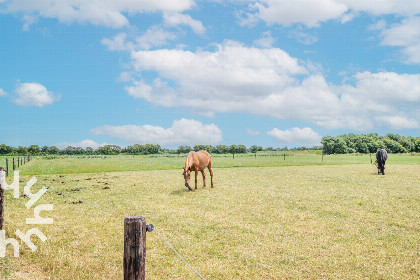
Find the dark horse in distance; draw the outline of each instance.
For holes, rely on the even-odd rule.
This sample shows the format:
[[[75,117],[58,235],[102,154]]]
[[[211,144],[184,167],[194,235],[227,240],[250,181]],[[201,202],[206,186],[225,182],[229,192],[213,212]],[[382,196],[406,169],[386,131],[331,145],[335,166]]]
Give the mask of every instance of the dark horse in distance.
[[[213,172],[211,168],[211,155],[207,151],[203,150],[196,151],[198,152],[190,151],[187,156],[183,172],[183,174],[185,181],[185,185],[190,191],[194,190],[189,186],[190,175],[191,171],[195,171],[195,190],[197,190],[197,175],[198,171],[201,171],[203,178],[203,188],[207,187],[206,186],[206,176],[204,171],[207,167],[210,173],[211,179],[211,186],[213,189]]]
[[[381,149],[376,152],[376,159],[378,170],[378,174],[383,173],[381,174],[385,175],[384,171],[385,167],[385,163],[388,157],[387,151],[385,149]]]

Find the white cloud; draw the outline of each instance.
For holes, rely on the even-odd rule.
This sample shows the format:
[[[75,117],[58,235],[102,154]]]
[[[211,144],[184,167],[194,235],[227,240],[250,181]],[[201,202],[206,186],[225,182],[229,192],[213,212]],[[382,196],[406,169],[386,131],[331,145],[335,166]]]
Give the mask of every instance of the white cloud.
[[[300,128],[295,127],[289,130],[280,130],[276,128],[266,133],[273,137],[279,142],[283,144],[303,145],[314,146],[319,145],[322,138],[318,133],[309,128],[310,127]]]
[[[265,21],[268,25],[277,24],[288,26],[298,23],[302,23],[308,27],[318,27],[322,21],[323,22],[341,17],[348,9],[346,5],[334,0],[321,0],[317,1],[307,0],[287,0],[283,1],[271,0],[262,0],[251,5],[251,9],[257,11],[254,13],[248,13],[249,18],[259,19]]]
[[[400,23],[393,25],[388,28],[383,28],[381,35],[382,40],[381,44],[385,46],[390,46],[401,47],[402,49],[401,51],[404,57],[404,61],[407,63],[420,64],[420,17],[413,17],[411,18],[403,19]]]
[[[51,104],[56,101],[60,100],[60,97],[51,92],[46,89],[46,87],[41,84],[37,83],[21,83],[15,90],[16,96],[13,100],[14,103],[21,106],[27,106],[42,107]]]
[[[115,36],[111,39],[107,38],[103,38],[100,43],[104,44],[110,51],[121,51],[128,50],[132,51],[141,49],[142,50],[148,50],[154,47],[160,47],[166,45],[170,40],[174,40],[178,37],[173,33],[165,30],[158,26],[152,26],[142,35],[135,38],[131,41],[127,40],[128,35],[125,33],[120,33]]]
[[[416,120],[410,117],[405,116],[404,112],[401,115],[383,116],[382,117],[377,119],[378,122],[384,124],[382,125],[393,129],[400,129],[409,128],[407,129],[414,128],[419,128],[419,122]]]
[[[420,13],[420,1],[404,0],[377,0],[373,1],[355,0],[336,0],[336,1],[344,4],[351,10],[355,12],[362,12],[371,14],[376,16],[383,15],[392,14],[400,16],[411,16]]]
[[[263,32],[262,37],[254,41],[254,44],[257,46],[264,48],[271,48],[273,45],[275,41],[275,39],[271,36],[271,32],[269,31],[265,31],[267,32]]]
[[[293,24],[302,24],[310,28],[319,26],[320,24],[329,20],[340,20],[344,23],[352,19],[362,13],[367,13],[377,16],[384,15],[413,16],[420,13],[420,1],[404,0],[378,0],[374,1],[356,0],[321,0],[317,1],[309,0],[285,0],[281,1],[275,0],[262,0],[258,1],[251,1],[254,3],[249,5],[249,12],[241,12],[242,24],[254,24],[259,20],[265,21],[268,25],[277,24],[285,26],[289,26]],[[247,16],[243,17],[244,13]]]
[[[68,147],[69,146],[74,147],[78,147],[85,148],[90,147],[94,149],[96,149],[102,146],[108,145],[110,144],[104,143],[100,144],[92,140],[90,140],[86,139],[79,142],[61,142],[54,145],[55,146],[60,149],[63,149]]]
[[[112,51],[117,51],[128,50],[130,49],[128,45],[126,44],[126,40],[127,34],[125,33],[119,33],[111,39],[107,38],[103,38],[101,41],[102,44],[106,46],[107,46],[108,49]]]
[[[255,136],[257,136],[261,134],[261,132],[256,130],[251,129],[247,129],[246,131],[248,135]]]
[[[0,97],[6,96],[7,94],[1,87],[0,90]]]
[[[206,144],[216,144],[222,140],[222,132],[216,125],[212,124],[207,125],[195,120],[187,119],[181,119],[179,120],[175,120],[170,128],[164,128],[159,126],[145,125],[127,125],[117,126],[105,125],[91,130],[91,133],[98,135],[107,135],[113,138],[122,139],[131,144],[157,144],[167,146]]]
[[[285,120],[307,120],[322,127],[333,129],[350,129],[361,131],[387,125],[384,121],[379,121],[382,117],[405,116],[409,122],[393,122],[393,126],[397,127],[399,123],[403,129],[411,124],[413,128],[420,119],[415,113],[415,108],[420,106],[420,75],[390,73],[392,72],[375,73],[365,72],[356,74],[347,84],[339,85],[328,84],[323,76],[309,63],[304,64],[278,48],[265,49],[249,48],[235,42],[228,41],[220,45],[213,52],[200,50],[195,52],[172,49],[132,52],[133,71],[137,71],[140,75],[144,72],[152,72],[158,76],[151,82],[141,79],[126,87],[127,92],[134,97],[144,99],[151,103],[166,107],[188,107],[202,115],[213,116],[218,112],[243,112],[274,117]],[[408,113],[402,114],[409,108]]]
[[[318,41],[318,38],[314,35],[308,33],[304,31],[302,27],[299,26],[291,31],[290,31],[289,35],[290,37],[295,39],[300,43],[308,45],[312,44]]]
[[[129,25],[129,21],[124,14],[132,14],[156,12],[180,12],[188,10],[195,4],[193,0],[156,0],[152,1],[144,0],[124,0],[120,1],[108,0],[79,1],[71,0],[12,0],[5,3],[8,12],[38,17],[53,18],[58,19],[60,22],[69,24],[75,22],[87,22],[96,25],[118,28]],[[31,22],[35,19],[31,17]]]
[[[170,12],[166,12],[165,14],[164,12],[164,21],[166,25],[171,26],[186,25],[190,27],[194,32],[194,33],[202,35],[207,31],[201,22],[192,18],[191,16],[179,13]]]

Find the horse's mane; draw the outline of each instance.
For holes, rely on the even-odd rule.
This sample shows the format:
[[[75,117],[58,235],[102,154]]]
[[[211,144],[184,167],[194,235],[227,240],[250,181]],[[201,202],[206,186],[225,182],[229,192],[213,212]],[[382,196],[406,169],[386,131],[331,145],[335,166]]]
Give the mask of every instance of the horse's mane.
[[[195,152],[191,151],[190,151],[187,156],[184,168],[185,172],[186,171],[190,170],[192,163],[192,154]]]

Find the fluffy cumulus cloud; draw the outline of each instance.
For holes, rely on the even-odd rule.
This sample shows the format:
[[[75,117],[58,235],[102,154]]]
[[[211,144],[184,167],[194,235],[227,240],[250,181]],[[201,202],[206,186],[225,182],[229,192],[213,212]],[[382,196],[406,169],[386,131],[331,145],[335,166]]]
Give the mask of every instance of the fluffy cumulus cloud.
[[[18,105],[23,106],[43,107],[47,105],[51,104],[60,99],[60,97],[49,91],[48,91],[46,87],[41,84],[37,83],[21,83],[15,90],[15,97],[13,98],[13,102]]]
[[[141,144],[156,143],[160,145],[167,146],[202,144],[215,144],[222,141],[222,132],[215,124],[204,124],[198,121],[189,119],[181,119],[179,120],[175,120],[170,128],[164,128],[159,126],[145,125],[127,125],[117,126],[105,125],[91,130],[91,133],[98,135],[107,135],[113,138],[126,140],[125,141],[130,144]]]
[[[55,146],[60,149],[63,149],[70,146],[73,147],[78,147],[85,148],[89,147],[95,149],[96,149],[102,146],[108,145],[109,144],[105,143],[100,144],[92,140],[87,139],[79,142],[63,142],[57,143],[53,146]]]
[[[150,81],[142,79],[135,81],[126,87],[127,92],[135,98],[140,98],[161,106],[172,107],[188,107],[204,115],[211,116],[219,112],[244,112],[259,115],[266,115],[286,120],[307,120],[322,127],[332,129],[351,129],[363,131],[379,126],[391,125],[395,128],[417,128],[419,123],[418,108],[420,104],[420,75],[385,72],[375,73],[367,72],[357,73],[348,84],[336,85],[327,83],[323,75],[312,71],[309,64],[305,64],[278,48],[259,49],[245,46],[236,42],[226,41],[213,51],[198,50],[194,52],[174,49],[164,49],[152,51],[142,51],[132,52],[132,61],[133,71],[154,73],[158,77]]]
[[[157,12],[180,13],[189,9],[195,4],[193,0],[156,0],[152,1],[144,0],[125,0],[121,1],[107,0],[81,1],[77,0],[7,0],[2,4],[8,12],[24,14],[22,15],[26,16],[30,15],[32,23],[36,17],[41,17],[58,19],[60,22],[69,24],[75,22],[87,22],[96,25],[100,25],[114,28],[118,28],[129,25],[129,21],[124,14],[132,14]]]
[[[401,16],[412,16],[420,13],[420,2],[409,0],[388,0],[366,1],[342,0],[321,0],[317,1],[307,0],[286,0],[282,1],[272,0],[253,1],[249,6],[249,11],[241,13],[242,17],[241,19],[243,24],[253,24],[261,19],[269,25],[276,24],[287,26],[294,24],[302,24],[308,27],[318,27],[320,24],[329,20],[339,20],[346,22],[361,13],[368,13],[376,16],[391,14]]]
[[[344,4],[334,0],[322,0],[318,1],[304,0],[288,0],[284,1],[268,0],[262,0],[250,5],[252,12],[248,14],[247,22],[254,22],[257,20],[264,20],[268,25],[279,24],[286,26],[297,23],[301,23],[309,27],[317,27],[322,22],[342,16],[348,9]]]
[[[137,50],[141,49],[144,50],[148,50],[155,47],[160,47],[166,45],[170,41],[174,40],[178,37],[173,33],[165,30],[158,26],[153,26],[146,31],[143,35],[134,37],[131,41],[127,39],[128,35],[125,33],[120,33],[110,39],[108,38],[102,38],[101,43],[108,47],[108,49],[112,51]]]
[[[206,30],[202,23],[199,21],[192,18],[191,16],[179,13],[167,12],[165,13],[164,14],[164,23],[169,26],[173,26],[184,25],[188,26],[197,34],[204,34]]]
[[[6,96],[7,95],[6,91],[4,91],[1,87],[0,90],[0,97]]]
[[[400,23],[391,26],[387,28],[383,25],[378,27],[378,29],[382,29],[381,34],[381,44],[385,46],[401,47],[401,53],[403,54],[403,58],[406,63],[415,64],[420,64],[420,17],[413,17],[402,20]]]
[[[310,127],[300,128],[295,127],[289,130],[280,130],[276,128],[266,133],[270,136],[274,137],[279,143],[287,145],[288,144],[298,145],[313,146],[320,145],[322,138],[318,133],[309,128]]]

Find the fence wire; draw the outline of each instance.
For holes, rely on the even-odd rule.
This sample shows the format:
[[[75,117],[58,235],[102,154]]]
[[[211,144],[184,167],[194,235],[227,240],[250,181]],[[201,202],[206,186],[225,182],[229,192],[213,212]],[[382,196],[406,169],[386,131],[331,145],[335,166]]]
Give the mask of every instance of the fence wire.
[[[125,216],[119,214],[109,210],[101,208],[89,203],[77,198],[63,193],[59,191],[53,189],[49,187],[46,187],[47,189],[52,191],[59,195],[72,199],[96,209],[122,218],[125,218]],[[197,271],[179,254],[169,243],[159,232],[155,227],[154,230],[158,235],[164,242],[181,260],[199,277],[204,280],[207,280]]]

